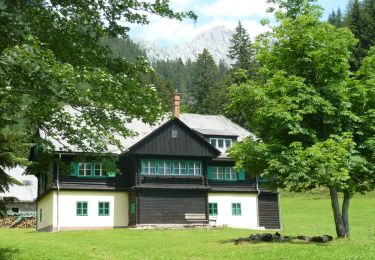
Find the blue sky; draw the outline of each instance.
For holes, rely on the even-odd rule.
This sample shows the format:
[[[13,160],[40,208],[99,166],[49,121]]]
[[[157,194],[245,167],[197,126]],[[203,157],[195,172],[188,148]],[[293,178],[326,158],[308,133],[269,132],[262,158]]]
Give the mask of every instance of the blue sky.
[[[196,23],[190,20],[185,20],[181,22],[173,20],[161,18],[156,16],[149,16],[151,23],[143,26],[135,25],[131,26],[130,36],[134,38],[150,41],[165,46],[177,44],[189,41],[198,34],[217,26],[224,26],[230,29],[235,29],[239,19],[253,39],[259,34],[267,30],[267,28],[262,26],[259,21],[263,18],[271,17],[266,11],[267,5],[266,0],[207,0],[203,1],[197,0],[170,0],[170,4],[173,10],[179,11],[186,10],[192,10],[198,15],[198,19]],[[318,3],[325,9],[323,19],[327,18],[329,13],[334,9],[335,10],[339,7],[345,12],[348,0],[318,0]]]

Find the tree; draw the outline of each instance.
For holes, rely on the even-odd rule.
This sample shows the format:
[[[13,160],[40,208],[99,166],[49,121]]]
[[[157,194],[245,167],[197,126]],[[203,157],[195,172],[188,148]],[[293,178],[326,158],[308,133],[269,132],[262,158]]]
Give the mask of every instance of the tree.
[[[288,188],[292,191],[303,192],[318,187],[325,187],[329,188],[337,236],[346,237],[350,236],[348,215],[350,198],[357,192],[365,192],[374,188],[375,181],[374,174],[375,157],[374,140],[374,114],[375,108],[374,85],[375,49],[365,62],[355,79],[350,77],[349,69],[350,49],[357,43],[352,34],[347,28],[337,28],[320,20],[320,10],[309,1],[275,0],[283,8],[276,12],[276,19],[279,24],[269,32],[261,35],[256,43],[259,63],[261,64],[259,80],[248,82],[230,89],[231,102],[229,109],[242,112],[243,118],[257,136],[256,140],[248,139],[235,145],[230,153],[237,162],[237,166],[246,169],[250,173],[256,175],[260,174],[270,180],[270,187]],[[337,193],[342,193],[344,197],[341,212]],[[295,4],[289,8],[290,1]]]
[[[148,24],[147,13],[180,20],[186,17],[196,19],[195,13],[189,12],[174,12],[169,8],[168,1],[121,1],[55,0],[51,1],[41,0],[1,0],[0,5],[0,141],[0,190],[7,189],[12,180],[5,172],[5,168],[17,165],[30,165],[27,159],[30,147],[38,143],[46,153],[51,150],[51,144],[44,137],[53,137],[62,143],[61,137],[85,151],[105,152],[108,144],[121,145],[113,133],[125,136],[130,134],[130,130],[124,127],[124,123],[134,118],[140,118],[146,122],[154,122],[162,112],[155,91],[150,86],[142,84],[141,77],[150,71],[150,67],[143,57],[133,63],[121,58],[115,58],[101,40],[107,37],[127,37],[128,27],[124,26],[125,22],[143,24]],[[30,169],[38,169],[35,165]]]
[[[343,25],[343,19],[341,11],[340,7],[339,9],[338,7],[337,12],[333,11],[331,13],[328,18],[327,22],[328,22],[333,25],[337,27],[342,27]]]
[[[229,48],[228,54],[227,56],[235,62],[232,66],[235,73],[236,70],[243,70],[250,76],[254,74],[254,65],[253,54],[254,56],[253,50],[249,36],[246,30],[242,25],[241,22],[239,22],[231,39],[231,45]]]
[[[348,5],[348,9],[347,14],[345,18],[345,25],[351,30],[355,37],[359,40],[357,44],[353,49],[353,58],[351,62],[351,68],[353,71],[357,71],[361,64],[361,61],[365,55],[364,42],[364,28],[366,25],[364,20],[363,11],[359,0],[351,0]]]
[[[212,56],[207,49],[204,49],[202,53],[198,55],[197,59],[193,66],[193,80],[192,85],[190,90],[193,101],[190,106],[190,110],[197,113],[208,114],[214,114],[218,113],[222,108],[222,103],[220,99],[220,93],[219,89],[218,80],[219,73],[218,68]]]

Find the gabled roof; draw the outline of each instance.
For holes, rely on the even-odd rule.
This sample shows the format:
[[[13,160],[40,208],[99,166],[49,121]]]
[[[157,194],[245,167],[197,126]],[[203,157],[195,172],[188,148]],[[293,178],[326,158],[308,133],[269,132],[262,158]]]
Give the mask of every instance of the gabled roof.
[[[195,131],[189,127],[179,119],[177,118],[173,118],[168,121],[162,124],[143,138],[137,142],[127,149],[124,153],[135,151],[138,148],[145,142],[155,137],[161,132],[169,126],[173,124],[175,124],[182,128],[186,131],[190,133],[193,138],[188,140],[196,141],[201,145],[206,147],[211,153],[213,155],[210,157],[215,157],[219,156],[221,152],[210,144],[199,134]]]
[[[209,115],[186,113],[182,113],[179,119],[192,129],[204,135],[232,136],[237,136],[239,142],[245,138],[250,136],[255,139],[255,135],[238,125],[224,116],[220,115]]]
[[[237,137],[237,140],[240,141],[247,137],[255,138],[255,135],[233,122],[224,116],[220,115],[207,115],[187,113],[181,113],[179,119],[174,119],[183,124],[185,128],[193,129],[197,133],[207,137],[210,136],[224,136]],[[107,153],[119,154],[124,153],[156,131],[165,124],[170,121],[171,115],[170,113],[166,113],[159,121],[152,125],[145,123],[138,119],[135,119],[130,122],[125,124],[126,128],[130,129],[136,133],[136,135],[124,138],[116,134],[123,147],[123,150],[119,150],[116,146],[108,145]],[[58,141],[54,139],[49,138],[55,147],[55,152],[82,152],[74,146],[69,144],[63,140]],[[226,157],[225,151],[221,151],[222,153],[220,157]],[[202,136],[200,138],[206,142]],[[64,144],[68,149],[64,148]]]

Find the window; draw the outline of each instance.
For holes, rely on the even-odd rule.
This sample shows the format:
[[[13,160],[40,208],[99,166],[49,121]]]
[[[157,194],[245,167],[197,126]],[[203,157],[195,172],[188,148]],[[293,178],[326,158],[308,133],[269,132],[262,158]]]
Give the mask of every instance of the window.
[[[198,162],[189,162],[188,166],[189,170],[188,174],[191,175],[201,175],[201,164]]]
[[[39,222],[42,222],[43,214],[41,213],[43,213],[41,208],[39,211]]]
[[[218,207],[217,203],[209,203],[209,215],[218,215]]]
[[[237,175],[233,167],[225,167],[225,179],[228,180],[237,180]]]
[[[228,148],[232,145],[233,141],[232,139],[222,138],[210,138],[209,140],[210,144],[217,148],[223,148],[227,149]]]
[[[174,161],[174,174],[177,175],[186,175],[186,166],[185,162],[176,161],[175,163]]]
[[[109,216],[109,207],[110,203],[108,202],[99,202],[98,205],[98,215],[101,216]]]
[[[237,216],[241,215],[241,204],[239,203],[232,203],[232,214],[233,216]]]
[[[95,163],[93,164],[94,168],[94,175],[97,176],[104,176],[103,171],[102,163]]]
[[[201,162],[197,161],[167,160],[141,160],[142,170],[142,174],[145,175],[193,175],[198,176],[202,175]]]
[[[134,202],[133,201],[130,205],[130,212],[131,214],[135,214],[136,212],[136,203]]]
[[[224,179],[223,171],[223,167],[213,167],[213,179]]]
[[[153,161],[143,161],[143,168],[142,173],[147,174],[155,174],[156,172],[156,163]]]
[[[79,216],[87,216],[88,214],[88,202],[77,202],[76,205],[76,215]]]
[[[78,176],[89,176],[93,175],[91,173],[92,168],[91,170],[91,163],[79,163],[78,166]]]
[[[235,167],[221,166],[208,166],[208,179],[211,180],[233,181],[242,181],[246,179],[244,171],[238,171],[238,172],[233,168]]]
[[[171,130],[171,137],[173,138],[177,138],[178,134],[178,131],[176,130]]]
[[[107,170],[111,170],[113,172],[105,172],[104,165],[103,163],[99,162],[78,162],[72,161],[70,162],[71,172],[71,176],[86,177],[91,177],[100,178],[110,176],[110,173],[114,178],[115,174],[115,162],[113,162],[113,165],[108,163],[109,167],[111,168]]]
[[[170,175],[171,173],[171,162],[167,161],[161,161],[163,162],[159,162],[158,167],[158,173],[162,175]]]

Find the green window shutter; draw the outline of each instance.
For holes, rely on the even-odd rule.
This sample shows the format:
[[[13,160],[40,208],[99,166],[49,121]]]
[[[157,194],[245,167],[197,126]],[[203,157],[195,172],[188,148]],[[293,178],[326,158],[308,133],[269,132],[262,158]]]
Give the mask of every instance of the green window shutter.
[[[208,166],[207,169],[208,178],[209,180],[213,179],[213,170],[212,166]]]
[[[71,172],[71,176],[78,176],[78,165],[76,161],[71,161],[70,164]]]
[[[108,172],[105,174],[109,177],[115,177],[116,175],[116,165],[115,161],[113,161],[109,163],[108,168]]]
[[[242,170],[237,173],[238,175],[238,180],[245,180],[246,176],[245,177],[245,172]]]

